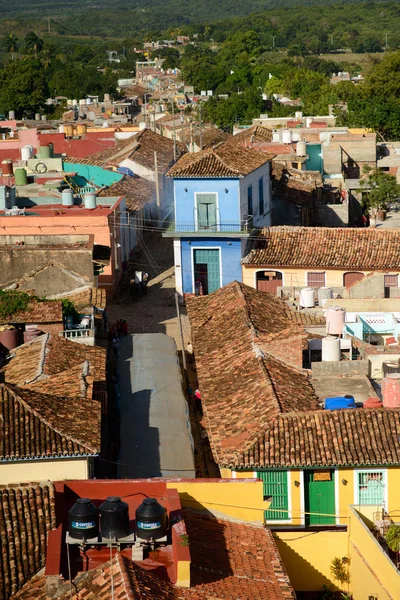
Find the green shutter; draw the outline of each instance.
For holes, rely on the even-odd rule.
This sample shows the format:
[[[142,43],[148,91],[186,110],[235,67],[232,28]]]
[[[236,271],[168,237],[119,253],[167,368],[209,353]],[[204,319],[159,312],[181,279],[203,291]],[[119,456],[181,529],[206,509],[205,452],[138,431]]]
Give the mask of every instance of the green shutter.
[[[262,471],[257,473],[257,477],[263,481],[264,485],[264,496],[269,496],[273,498],[269,510],[265,511],[265,520],[289,520],[288,509],[288,496],[287,475],[287,471]]]
[[[214,193],[198,193],[196,197],[197,207],[197,227],[198,231],[205,230],[217,231],[217,212],[216,207],[217,195]]]

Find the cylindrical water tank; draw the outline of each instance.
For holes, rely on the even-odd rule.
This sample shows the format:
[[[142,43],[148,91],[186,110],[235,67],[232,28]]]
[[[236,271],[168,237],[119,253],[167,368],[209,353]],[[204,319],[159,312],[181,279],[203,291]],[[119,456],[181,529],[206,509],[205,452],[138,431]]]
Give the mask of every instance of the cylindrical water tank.
[[[314,120],[310,117],[308,117],[305,119],[306,127],[309,128],[311,124],[313,121]]]
[[[21,148],[21,157],[22,161],[26,161],[29,160],[32,156],[32,147],[28,145],[25,146]]]
[[[92,209],[96,208],[97,204],[96,195],[94,192],[89,192],[84,194],[84,207],[87,209]]]
[[[77,134],[78,136],[82,136],[85,135],[86,131],[86,125],[84,124],[78,124],[77,127]]]
[[[107,121],[103,121],[102,126],[102,128],[108,128],[109,126],[109,122]]]
[[[326,330],[327,334],[337,335],[341,335],[343,332],[343,328],[345,324],[345,318],[346,312],[344,308],[338,306],[334,306],[327,309],[325,317],[326,317]]]
[[[292,141],[295,142],[299,142],[301,138],[301,136],[299,132],[293,131],[292,134]]]
[[[299,141],[298,140],[296,147],[296,151],[297,155],[301,157],[305,157],[306,155],[306,142],[303,140]]]
[[[106,103],[110,102],[111,99],[110,94],[106,93],[104,95],[104,102],[108,102]]]
[[[303,118],[303,114],[302,111],[297,111],[296,110],[295,115],[296,120],[300,120]]]
[[[41,116],[40,113],[36,113],[35,115],[35,119],[36,121],[40,121],[41,120]]]
[[[41,121],[46,121],[47,120],[47,116],[45,115],[41,115]]]
[[[72,106],[76,107],[78,104],[77,100],[75,99],[73,99],[72,102]]]
[[[71,107],[73,104],[73,100],[71,99],[67,99],[66,103],[68,107]]]
[[[331,288],[327,286],[324,286],[318,289],[318,303],[319,307],[323,307],[324,305],[324,301],[325,301],[332,298],[332,288]]]
[[[306,308],[310,308],[314,307],[315,303],[314,298],[314,292],[313,288],[307,287],[306,288],[301,288],[299,301],[300,307]]]
[[[282,143],[286,144],[290,144],[292,141],[292,134],[291,130],[287,129],[283,129],[285,130],[282,130]]]
[[[375,397],[371,397],[364,401],[363,404],[363,408],[373,409],[382,408],[383,404],[381,400],[378,399],[380,398]]]
[[[10,120],[14,120],[15,118],[15,111],[11,110],[10,110],[8,114],[9,121]]]
[[[122,501],[121,498],[114,496],[110,496],[100,506],[100,525],[102,537],[108,539],[119,539],[128,536],[130,532],[129,527],[129,521],[128,504]]]
[[[64,133],[66,137],[73,137],[73,125],[69,124],[65,124],[64,127]]]
[[[39,329],[35,328],[36,329],[27,329],[25,330],[23,335],[24,341],[24,343],[26,343],[42,335],[42,333]]]
[[[275,130],[272,135],[272,141],[275,142],[280,142],[280,132]]]
[[[75,503],[69,511],[68,516],[68,524],[69,534],[72,538],[79,539],[90,539],[98,537],[98,509],[89,498],[78,498]]]
[[[382,365],[383,376],[385,376],[390,373],[400,373],[400,361],[398,360],[396,361],[384,361]]]
[[[62,205],[65,206],[73,206],[74,204],[74,199],[73,192],[69,187],[68,189],[64,189],[62,192]]]
[[[15,170],[15,185],[18,186],[22,186],[27,185],[28,181],[27,177],[27,173],[25,169],[23,168],[19,168]]]
[[[79,102],[79,106],[83,106],[82,107],[86,105],[86,99],[80,99]]]
[[[340,339],[335,337],[328,336],[322,339],[322,362],[338,362],[340,359]]]
[[[17,347],[18,345],[18,330],[12,327],[7,327],[0,331],[0,347],[2,347],[9,351]]]
[[[382,381],[382,390],[383,406],[386,408],[400,408],[400,373],[388,373]]]
[[[58,131],[60,133],[64,133],[64,126],[62,123],[60,126],[59,124]]]
[[[135,515],[136,521],[136,533],[139,538],[147,540],[154,539],[159,539],[165,536],[167,531],[167,518],[166,509],[154,498],[146,498],[138,508]]]
[[[51,157],[51,149],[49,145],[41,145],[38,150],[38,154],[39,158],[41,158],[46,159]]]
[[[2,169],[2,173],[4,176],[7,175],[13,175],[13,161],[10,159],[6,159],[1,162]]]

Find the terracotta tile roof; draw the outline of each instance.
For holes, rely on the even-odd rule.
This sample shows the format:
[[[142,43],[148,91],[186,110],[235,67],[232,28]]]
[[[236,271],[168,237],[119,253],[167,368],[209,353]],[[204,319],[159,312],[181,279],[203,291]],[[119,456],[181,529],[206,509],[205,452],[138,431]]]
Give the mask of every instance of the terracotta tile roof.
[[[292,319],[286,304],[274,296],[260,292],[236,281],[208,296],[187,299],[187,308],[192,330],[192,336],[205,422],[215,460],[219,464],[229,464],[241,449],[251,446],[272,420],[282,411],[313,410],[317,408],[317,397],[310,383],[308,373],[284,362],[279,358],[276,349],[286,343],[288,348],[296,344],[301,348],[307,335],[302,327]]]
[[[41,393],[63,397],[74,398],[92,398],[93,392],[93,368],[87,360],[81,364],[70,369],[45,378],[21,387]]]
[[[22,460],[28,458],[42,458],[85,455],[97,454],[100,450],[100,440],[101,408],[99,403],[90,399],[58,397],[2,384],[0,388],[0,460]]]
[[[221,145],[213,149],[212,148],[201,152],[184,155],[166,174],[170,177],[180,178],[211,177],[242,177],[252,172],[271,160],[269,155],[259,151],[233,145],[229,142]]]
[[[194,600],[226,599],[255,600],[275,600],[292,599],[296,597],[278,551],[276,544],[270,531],[260,527],[215,518],[211,516],[185,509],[184,517],[189,537],[191,557],[191,589],[181,590],[183,598]]]
[[[232,138],[232,134],[227,133],[216,127],[209,127],[204,129],[202,133],[202,140],[200,140],[200,132],[193,136],[193,140],[196,144],[196,145],[200,147],[200,141],[202,141],[203,146],[203,150],[229,140]],[[190,137],[186,140],[188,144],[190,141]]]
[[[89,346],[82,344],[77,344],[59,336],[50,336],[48,342],[48,351],[45,358],[44,370],[44,374],[49,375],[53,375],[67,370],[74,366],[79,365],[88,360],[93,367],[94,384],[106,382],[106,350],[98,346]]]
[[[259,125],[255,125],[251,127],[246,129],[236,134],[230,138],[229,143],[237,145],[248,145],[250,142],[255,143],[272,142],[272,130],[268,128]]]
[[[158,167],[159,172],[164,173],[174,162],[173,141],[148,129],[144,129],[143,131],[119,143],[113,148],[109,148],[98,153],[92,156],[92,159],[104,161],[111,165],[117,166],[124,160],[128,158],[149,169],[154,171],[154,152],[157,151]],[[186,145],[177,142],[177,157],[186,152]]]
[[[94,158],[95,154],[93,157],[83,158],[72,157],[68,157],[65,162],[76,164],[81,164],[93,166],[106,167],[106,162],[103,160],[98,160]],[[106,152],[106,150],[105,150],[101,152]]]
[[[132,211],[141,210],[146,204],[154,201],[156,194],[156,187],[155,182],[149,181],[143,178],[135,176],[135,177],[125,175],[120,181],[107,188],[101,190],[98,196],[126,196],[127,210]]]
[[[400,409],[355,409],[332,411],[328,410],[304,413],[293,413],[281,414],[273,421],[253,446],[238,456],[237,467],[304,467],[395,465],[400,465]]]
[[[61,294],[56,297],[61,298],[66,298],[73,302],[78,312],[83,312],[87,309],[90,309],[94,306],[100,309],[104,309],[106,306],[106,290],[103,288],[88,287],[83,290],[71,293]]]
[[[13,314],[7,319],[1,321],[4,323],[63,323],[62,305],[61,302],[53,301],[47,301],[39,302],[32,299],[27,309]]]
[[[246,266],[273,266],[278,267],[289,266],[307,268],[324,268],[381,270],[398,269],[400,262],[400,230],[360,228],[289,227],[277,227],[263,228],[257,238],[250,241],[248,247],[249,252],[242,262]]]
[[[54,489],[52,482],[43,482],[39,484],[31,484],[9,487],[5,487],[0,490],[0,523],[1,557],[2,568],[0,570],[0,600],[7,600],[21,588],[29,578],[44,566],[45,562],[48,531],[56,527]],[[34,594],[31,599],[35,598]]]
[[[34,381],[42,376],[43,372],[47,342],[49,338],[49,334],[45,334],[24,344],[13,350],[13,358],[0,370],[4,375],[4,379],[6,383],[14,384],[20,386],[27,384]]]

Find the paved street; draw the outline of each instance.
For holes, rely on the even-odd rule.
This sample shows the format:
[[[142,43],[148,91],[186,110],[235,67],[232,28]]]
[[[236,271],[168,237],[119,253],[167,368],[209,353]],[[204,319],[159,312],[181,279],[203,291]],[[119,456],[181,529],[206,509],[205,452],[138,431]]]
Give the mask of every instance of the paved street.
[[[147,334],[129,335],[121,341],[120,358],[120,445],[118,478],[179,477],[195,477],[193,450],[187,402],[182,390],[181,372],[174,339],[163,334]]]

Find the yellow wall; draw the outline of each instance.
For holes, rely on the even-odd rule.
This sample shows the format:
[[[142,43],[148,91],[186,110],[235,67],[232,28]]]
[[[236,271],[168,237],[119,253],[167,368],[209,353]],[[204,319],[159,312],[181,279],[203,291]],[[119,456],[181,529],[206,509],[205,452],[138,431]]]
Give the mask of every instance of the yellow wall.
[[[354,507],[349,507],[350,513],[348,532],[349,537],[350,581],[350,591],[353,595],[354,600],[363,600],[372,595],[380,600],[398,600],[400,596],[400,574],[368,529],[362,517]]]
[[[167,483],[167,487],[177,489],[183,506],[200,509],[206,509],[218,517],[226,517],[257,524],[262,524],[264,520],[264,511],[269,507],[269,502],[263,502],[263,482],[252,479],[242,479],[198,480],[193,481],[187,480],[180,481],[176,480]]]
[[[322,590],[324,585],[330,586],[335,584],[330,571],[330,565],[333,558],[347,556],[348,552],[347,537],[347,531],[303,531],[299,532],[287,531],[278,531],[274,534],[280,554],[292,584],[296,591],[315,591]]]
[[[307,286],[307,272],[321,272],[325,271],[325,285],[332,287],[344,287],[343,274],[349,271],[349,269],[341,270],[332,270],[320,268],[299,269],[294,267],[292,268],[277,268],[273,267],[269,268],[255,268],[242,266],[242,271],[243,283],[251,287],[256,288],[256,272],[268,270],[278,271],[283,274],[283,286],[303,287]],[[371,272],[360,271],[367,275]]]
[[[0,485],[8,485],[35,481],[48,480],[54,481],[70,479],[89,479],[88,462],[87,458],[69,460],[65,459],[57,460],[49,460],[22,462],[13,462],[0,464]]]

